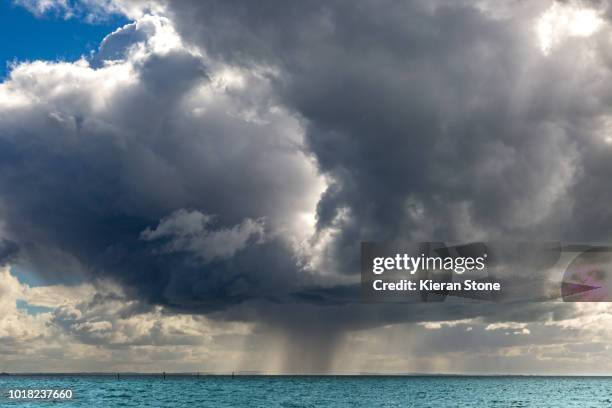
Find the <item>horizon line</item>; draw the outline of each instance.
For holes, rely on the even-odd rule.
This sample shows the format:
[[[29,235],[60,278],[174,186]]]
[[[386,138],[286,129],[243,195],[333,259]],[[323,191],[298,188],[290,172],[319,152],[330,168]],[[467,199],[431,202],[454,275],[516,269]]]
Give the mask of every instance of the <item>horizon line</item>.
[[[171,376],[180,377],[558,377],[612,377],[612,374],[532,374],[498,373],[485,374],[467,373],[381,373],[370,372],[356,373],[263,373],[252,371],[241,371],[226,373],[196,372],[167,372],[162,371],[150,372],[112,371],[104,371],[98,372],[94,371],[72,372],[10,372],[4,371],[0,373],[0,378],[5,377],[34,376],[107,376],[111,377],[122,376],[132,376],[167,377]]]

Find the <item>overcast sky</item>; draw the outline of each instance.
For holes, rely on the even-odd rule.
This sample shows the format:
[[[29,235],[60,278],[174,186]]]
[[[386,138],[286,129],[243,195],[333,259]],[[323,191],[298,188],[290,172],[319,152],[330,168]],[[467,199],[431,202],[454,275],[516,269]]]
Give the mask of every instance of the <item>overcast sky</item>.
[[[557,240],[567,242],[610,242],[612,237],[612,30],[606,1],[407,0],[403,1],[251,1],[21,0],[4,2],[2,12],[46,29],[57,41],[33,40],[13,25],[0,28],[6,43],[17,44],[14,55],[0,55],[11,63],[0,86],[0,264],[0,371],[167,371],[299,373],[420,372],[441,373],[612,374],[612,309],[607,303],[433,304],[364,304],[352,290],[359,281],[359,245],[363,241]]]

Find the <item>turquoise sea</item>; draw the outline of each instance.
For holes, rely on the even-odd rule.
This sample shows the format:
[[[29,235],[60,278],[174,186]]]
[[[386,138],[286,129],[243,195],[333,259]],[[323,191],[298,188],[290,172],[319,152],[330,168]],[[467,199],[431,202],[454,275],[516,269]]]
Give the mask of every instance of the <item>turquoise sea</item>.
[[[612,377],[516,377],[410,376],[235,376],[168,376],[165,380],[160,376],[142,376],[136,375],[116,377],[99,375],[49,375],[23,376],[0,376],[1,406],[33,407],[210,407],[465,407],[612,407]],[[73,399],[69,401],[27,400],[9,400],[8,390],[40,389],[73,390]]]

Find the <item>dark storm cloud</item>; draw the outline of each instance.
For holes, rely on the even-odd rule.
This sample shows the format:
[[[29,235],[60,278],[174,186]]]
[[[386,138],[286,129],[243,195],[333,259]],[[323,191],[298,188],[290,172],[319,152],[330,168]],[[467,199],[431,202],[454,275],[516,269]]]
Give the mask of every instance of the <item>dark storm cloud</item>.
[[[344,330],[396,322],[458,319],[485,315],[490,320],[536,321],[548,315],[572,316],[572,307],[539,305],[487,307],[459,304],[426,306],[359,305],[350,287],[336,287],[329,277],[335,274],[358,275],[359,242],[396,239],[469,241],[479,239],[586,241],[609,239],[612,214],[608,205],[609,152],[592,120],[604,116],[612,85],[605,65],[575,63],[585,52],[577,41],[545,57],[532,26],[549,2],[518,3],[499,18],[468,1],[304,2],[183,1],[168,3],[169,17],[184,40],[202,48],[214,63],[184,49],[152,54],[133,63],[135,78],[109,97],[103,109],[94,108],[88,94],[67,85],[72,77],[51,77],[50,84],[32,84],[28,75],[14,75],[13,84],[41,94],[44,103],[2,114],[0,141],[0,188],[5,234],[30,253],[55,251],[77,260],[84,272],[121,281],[129,295],[179,312],[215,312],[216,317],[258,321],[288,330],[298,348],[327,332],[329,343],[312,346],[329,351]],[[316,206],[318,237],[332,230],[330,243],[320,250],[324,259],[316,287],[301,269],[295,248],[277,232],[286,220],[296,218],[313,175],[304,169],[302,152],[313,157],[330,184]],[[210,96],[199,106],[189,102],[211,86],[215,63],[248,72],[245,87]],[[104,40],[98,59],[127,58],[126,46],[141,43],[152,34],[131,25]],[[201,248],[230,235],[238,250],[217,258]],[[195,221],[163,233],[174,214],[196,214]],[[286,135],[301,132],[290,123],[297,116],[305,132],[305,147]],[[262,230],[244,237],[243,225],[261,225]],[[249,119],[253,109],[267,114],[264,121]],[[288,112],[278,117],[279,106]],[[33,266],[45,271],[46,263]]]
[[[330,183],[317,206],[319,229],[338,232],[325,253],[334,269],[349,274],[358,274],[359,242],[404,239],[468,241],[474,239],[592,241],[609,241],[612,220],[607,197],[611,190],[606,183],[610,151],[603,139],[606,130],[594,125],[606,112],[612,91],[609,73],[598,56],[605,57],[604,36],[572,41],[544,56],[536,30],[537,19],[554,3],[546,1],[512,3],[501,16],[495,14],[495,2],[321,2],[296,3],[278,2],[185,2],[169,4],[171,15],[183,37],[229,63],[247,67],[272,64],[282,72],[274,86],[284,103],[300,115],[306,130],[307,144]],[[346,298],[347,289],[298,292],[300,300],[332,304]],[[537,306],[518,309],[503,318],[528,319],[539,317]],[[593,62],[577,65],[575,61],[594,58]],[[493,308],[492,319],[502,309]]]
[[[121,58],[128,56],[127,46],[141,45],[145,54],[130,57],[128,79],[113,89],[114,80],[123,81],[117,66],[97,71],[75,66],[57,66],[30,76],[27,65],[14,70],[9,86],[19,90],[32,89],[43,102],[0,112],[0,168],[3,234],[24,247],[22,264],[54,281],[69,281],[66,275],[79,273],[84,277],[109,277],[123,284],[130,295],[180,311],[203,312],[222,309],[249,298],[271,296],[277,288],[296,286],[298,266],[289,243],[273,231],[285,227],[293,212],[304,210],[300,193],[308,194],[313,173],[295,141],[295,126],[285,113],[267,113],[265,87],[246,76],[244,89],[213,89],[204,59],[179,47],[163,52],[151,51],[152,45],[125,42],[118,31],[104,41],[103,52],[118,38]],[[255,104],[262,112],[260,122],[246,120],[242,111]],[[142,24],[155,34],[165,24],[151,17]],[[95,99],[112,87],[101,107]]]
[[[284,101],[304,117],[308,144],[322,170],[334,180],[318,204],[319,228],[330,227],[341,210],[348,210],[332,254],[335,259],[355,259],[360,240],[421,239],[464,240],[476,237],[501,237],[505,239],[558,239],[572,241],[604,241],[610,238],[611,213],[606,203],[610,191],[603,179],[609,174],[609,152],[602,140],[601,131],[590,124],[606,111],[611,92],[608,69],[598,70],[597,63],[577,65],[573,61],[587,57],[586,46],[575,42],[547,57],[542,55],[534,27],[539,14],[544,12],[552,2],[516,3],[509,17],[500,20],[486,14],[472,2],[332,2],[287,3],[271,1],[261,3],[213,1],[170,5],[182,35],[232,63],[248,65],[262,63],[280,66],[285,77],[276,86]],[[347,273],[356,273],[355,261],[337,265]]]
[[[15,260],[19,252],[19,246],[14,242],[3,238],[0,242],[0,266],[6,265],[6,264],[11,262],[11,261]]]
[[[566,78],[572,77],[572,69],[553,58],[544,62],[534,35],[519,18],[499,22],[467,2],[359,2],[312,2],[299,4],[269,1],[262,4],[213,2],[181,3],[170,6],[185,37],[236,64],[273,64],[281,67],[284,77],[276,86],[284,101],[304,118],[309,146],[323,172],[331,177],[332,183],[318,204],[319,228],[329,228],[342,210],[348,210],[331,256],[346,260],[355,259],[360,240],[424,239],[455,240],[473,239],[479,233],[507,238],[571,237],[572,228],[563,236],[562,217],[571,213],[567,199],[575,167],[576,142],[563,118],[567,115],[590,114],[575,101],[589,98],[588,89],[564,90]],[[337,267],[347,273],[356,273],[356,262],[343,262]],[[528,66],[536,59],[536,66],[531,73]]]

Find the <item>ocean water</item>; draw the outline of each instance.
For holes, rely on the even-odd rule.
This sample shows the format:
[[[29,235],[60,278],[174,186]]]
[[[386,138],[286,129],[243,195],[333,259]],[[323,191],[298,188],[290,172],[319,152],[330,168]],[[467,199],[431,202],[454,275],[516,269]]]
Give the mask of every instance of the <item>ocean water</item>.
[[[165,380],[159,376],[124,376],[118,380],[112,376],[10,376],[0,377],[0,388],[2,395],[0,406],[6,407],[131,407],[346,407],[612,407],[612,378],[598,377],[508,377],[390,376],[238,376],[234,378],[222,376],[168,376]],[[74,397],[70,401],[12,400],[7,398],[9,389],[71,389]]]

